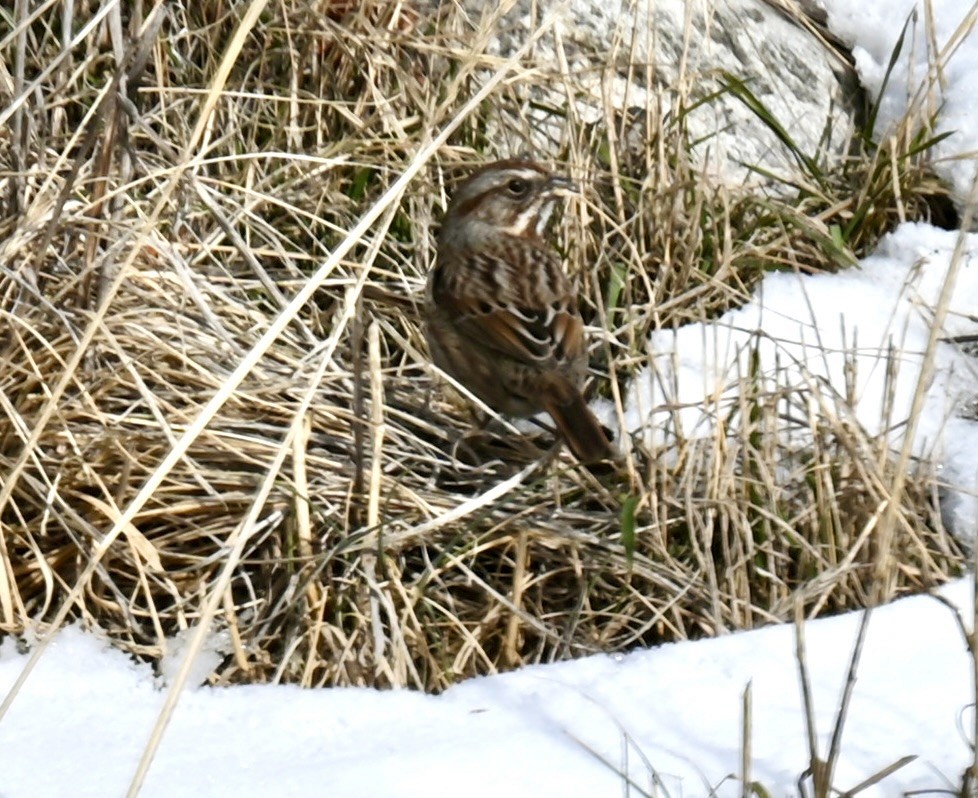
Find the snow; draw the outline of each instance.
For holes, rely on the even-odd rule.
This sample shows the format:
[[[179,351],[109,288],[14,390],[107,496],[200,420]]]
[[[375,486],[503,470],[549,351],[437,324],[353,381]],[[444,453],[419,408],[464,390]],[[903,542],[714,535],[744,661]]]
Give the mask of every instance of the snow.
[[[955,131],[955,135],[937,145],[937,154],[944,159],[937,167],[961,201],[967,198],[976,174],[976,120],[978,113],[973,84],[978,64],[978,49],[975,45],[973,27],[978,16],[978,8],[965,0],[876,0],[872,2],[853,2],[849,0],[818,0],[827,13],[829,28],[851,46],[861,82],[875,98],[886,83],[876,133],[885,134],[902,115],[909,102],[926,102],[923,108],[939,109],[937,132]],[[899,61],[886,81],[888,66],[904,25],[910,20]],[[928,43],[932,39],[942,56],[936,63]],[[919,91],[923,84],[929,91]]]
[[[637,375],[626,397],[626,424],[631,432],[641,432],[649,443],[661,445],[676,438],[712,435],[714,419],[730,417],[730,407],[737,407],[737,384],[764,380],[769,390],[796,388],[796,404],[817,401],[819,414],[852,417],[872,436],[888,431],[893,445],[899,445],[922,371],[934,309],[949,273],[959,232],[937,230],[925,224],[904,224],[882,241],[875,254],[865,259],[857,269],[815,276],[786,273],[768,274],[754,300],[709,324],[656,332],[651,338],[652,366]],[[964,353],[958,344],[942,341],[933,352],[934,376],[925,387],[925,399],[911,450],[915,456],[935,461],[948,488],[945,514],[954,534],[971,541],[978,531],[978,422],[959,415],[978,397],[978,359]],[[978,334],[978,235],[966,235],[964,254],[953,278],[953,291],[942,336]],[[895,398],[888,406],[887,395],[892,391]]]
[[[600,656],[463,682],[435,698],[412,692],[262,686],[188,690],[182,697],[142,790],[141,796],[318,795],[371,798],[378,796],[618,796],[624,794],[623,771],[648,794],[656,783],[673,796],[740,794],[730,774],[739,773],[742,694],[751,684],[753,777],[776,795],[792,795],[808,760],[792,627],[780,626],[693,643],[674,644],[621,656]],[[72,626],[58,634],[0,726],[3,796],[122,796],[165,697],[150,669]],[[956,780],[968,762],[968,744],[957,726],[971,697],[970,660],[952,611],[932,597],[920,596],[877,609],[870,620],[838,767],[838,786],[851,787],[906,754],[919,757],[864,796],[895,795],[904,790],[944,788]],[[855,613],[807,624],[805,634],[820,744],[825,754],[860,617]],[[0,647],[0,691],[6,692],[26,661],[9,640]],[[967,613],[971,585],[960,581],[944,588],[943,595]]]
[[[144,796],[294,795],[365,796],[617,796],[629,794],[624,774],[646,793],[677,796],[739,795],[742,695],[752,686],[752,777],[773,795],[794,795],[808,757],[792,627],[782,626],[614,656],[598,656],[467,681],[434,698],[411,692],[267,686],[189,689],[181,696],[140,794]],[[765,280],[755,302],[715,322],[653,337],[657,368],[637,381],[630,397],[629,424],[641,427],[642,412],[663,397],[695,403],[736,381],[738,363],[747,342],[761,346],[767,376],[819,387],[826,398],[846,394],[838,382],[847,359],[857,364],[856,416],[868,429],[899,427],[921,375],[931,313],[951,265],[958,234],[906,224],[889,235],[859,269],[834,276],[773,275]],[[159,677],[90,634],[72,626],[58,633],[0,721],[0,796],[119,796],[126,791],[167,695],[166,679],[176,672],[187,639],[178,640]],[[919,757],[860,795],[879,796],[952,788],[969,762],[973,696],[972,663],[952,611],[931,596],[898,601],[872,613],[844,736],[835,786],[851,787],[907,754]],[[975,422],[956,416],[976,387],[975,362],[947,342],[937,346],[913,450],[933,459],[956,489],[950,493],[946,512],[959,535],[975,538],[978,447]],[[877,88],[912,1],[823,0],[832,29],[854,44],[860,75],[871,89]],[[825,756],[861,613],[807,623],[805,632],[820,751]],[[969,82],[978,58],[978,38],[971,34],[946,65],[941,125],[957,132],[940,146],[948,157],[978,149],[978,111]],[[967,236],[944,335],[978,333],[978,236]],[[907,86],[926,72],[922,16],[886,93],[883,122],[891,125],[908,99]],[[971,0],[933,0],[936,40],[943,45],[971,10]],[[9,636],[0,646],[0,695],[7,695],[27,662]],[[886,351],[898,359],[898,401],[888,421],[880,413]],[[975,164],[947,161],[946,172],[962,197],[969,191]],[[958,580],[940,593],[970,618],[971,582]],[[680,416],[684,434],[709,434],[709,414],[691,410]],[[824,358],[814,350],[816,342],[832,352]]]

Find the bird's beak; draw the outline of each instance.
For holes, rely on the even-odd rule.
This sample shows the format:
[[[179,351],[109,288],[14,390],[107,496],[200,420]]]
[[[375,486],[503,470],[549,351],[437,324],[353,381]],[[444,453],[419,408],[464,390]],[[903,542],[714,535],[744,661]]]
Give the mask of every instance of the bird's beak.
[[[580,190],[578,184],[568,178],[560,176],[553,176],[547,181],[546,186],[549,193],[555,196],[569,196],[579,194]]]

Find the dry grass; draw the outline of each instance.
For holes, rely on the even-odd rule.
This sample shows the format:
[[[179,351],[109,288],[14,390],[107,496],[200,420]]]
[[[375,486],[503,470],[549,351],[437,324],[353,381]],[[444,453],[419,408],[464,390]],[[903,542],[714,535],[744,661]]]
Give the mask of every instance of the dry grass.
[[[158,658],[171,634],[204,621],[229,629],[232,646],[213,680],[411,686],[434,691],[473,674],[791,619],[799,601],[810,615],[870,604],[940,583],[961,566],[936,514],[933,476],[920,471],[903,487],[887,445],[829,413],[804,418],[813,445],[800,452],[781,435],[780,397],[743,382],[741,408],[721,437],[682,443],[672,452],[636,452],[627,481],[603,484],[566,458],[548,457],[549,436],[467,437],[469,413],[431,373],[412,300],[433,257],[431,232],[460,166],[516,151],[536,135],[527,109],[541,80],[574,81],[548,63],[510,62],[487,53],[487,25],[447,3],[433,16],[403,4],[324,2],[316,4],[170,4],[143,18],[115,5],[88,31],[92,11],[79,8],[69,35],[61,27],[64,3],[9,22],[0,46],[0,117],[3,121],[0,287],[3,317],[0,434],[0,630],[15,635],[79,617],[140,657]],[[625,146],[626,120],[611,115],[589,126],[554,108],[562,134],[551,154],[589,182],[588,200],[569,211],[561,238],[594,326],[599,390],[615,399],[646,358],[644,338],[653,329],[707,318],[744,300],[765,269],[849,262],[854,250],[830,229],[852,199],[825,195],[835,217],[810,213],[812,192],[800,192],[796,205],[715,189],[690,162],[678,106],[648,116],[644,149]],[[456,129],[428,162],[427,142],[450,125]],[[418,172],[403,194],[384,194],[405,171]],[[490,131],[503,127],[509,151],[498,150]],[[355,225],[373,207],[374,224]]]

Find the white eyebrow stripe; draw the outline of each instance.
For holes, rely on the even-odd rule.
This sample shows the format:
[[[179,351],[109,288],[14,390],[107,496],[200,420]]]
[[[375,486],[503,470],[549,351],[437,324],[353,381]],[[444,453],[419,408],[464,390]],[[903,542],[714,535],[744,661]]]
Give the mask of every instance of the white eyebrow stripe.
[[[516,169],[508,170],[505,173],[509,179],[517,177],[529,180],[538,180],[546,176],[542,173],[532,169],[524,168],[522,169]]]

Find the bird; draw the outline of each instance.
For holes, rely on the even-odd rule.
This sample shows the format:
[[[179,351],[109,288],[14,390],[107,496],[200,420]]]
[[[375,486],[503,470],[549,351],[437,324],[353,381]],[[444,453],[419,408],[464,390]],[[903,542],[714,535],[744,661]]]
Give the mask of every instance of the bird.
[[[586,340],[575,287],[563,268],[561,258],[544,236],[557,200],[580,192],[575,182],[529,159],[506,159],[487,164],[473,172],[454,192],[438,231],[436,260],[427,277],[424,307],[425,333],[432,361],[492,409],[505,416],[526,418],[546,411],[576,459],[586,465],[618,458],[609,438],[582,395],[588,369]]]

